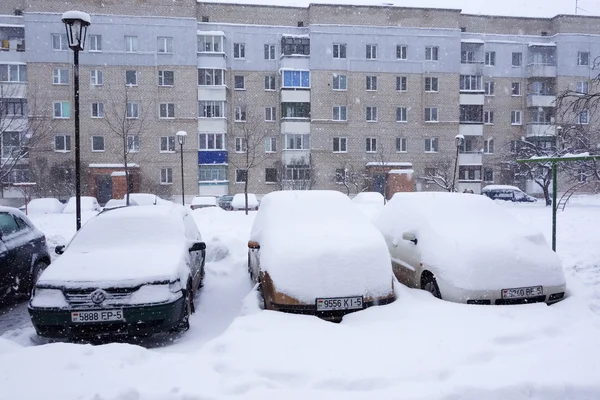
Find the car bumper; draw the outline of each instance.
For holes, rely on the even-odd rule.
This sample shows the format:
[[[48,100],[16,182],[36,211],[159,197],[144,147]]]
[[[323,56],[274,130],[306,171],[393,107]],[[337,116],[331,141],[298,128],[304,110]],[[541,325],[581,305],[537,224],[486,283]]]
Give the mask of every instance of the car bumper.
[[[122,309],[124,321],[81,323],[73,323],[71,319],[71,312],[78,311],[84,311],[105,310],[100,308],[78,309],[56,309],[27,307],[38,336],[50,338],[62,338],[66,339],[83,338],[111,335],[147,335],[171,330],[178,325],[183,316],[185,299],[182,297],[175,301],[167,304],[133,306],[121,307],[112,307],[107,309]]]
[[[528,298],[506,299],[502,298],[502,289],[476,291],[456,289],[454,290],[442,290],[442,299],[461,303],[485,305],[502,305],[525,304],[544,302],[548,304],[553,304],[563,300],[566,296],[566,289],[565,285],[555,285],[553,286],[543,286],[542,295]]]

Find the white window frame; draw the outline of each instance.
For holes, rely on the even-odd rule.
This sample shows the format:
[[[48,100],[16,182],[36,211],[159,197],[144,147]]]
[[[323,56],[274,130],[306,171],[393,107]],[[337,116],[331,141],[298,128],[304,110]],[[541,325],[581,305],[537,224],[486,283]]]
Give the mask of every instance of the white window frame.
[[[175,117],[175,103],[160,103],[159,106],[159,119],[174,119]]]
[[[265,81],[265,91],[275,91],[276,89],[276,76],[274,75],[267,75],[264,77]]]
[[[438,123],[439,121],[439,117],[438,108],[436,107],[426,107],[425,110],[425,122],[428,123]]]
[[[396,59],[399,60],[407,60],[407,45],[396,45]]]
[[[405,137],[397,137],[396,140],[396,152],[399,153],[406,153],[408,152],[407,145],[407,138]]]
[[[138,74],[137,70],[126,70],[125,73],[125,85],[129,87],[139,86],[138,85]],[[133,81],[135,82],[133,83],[129,83],[128,80],[132,75],[134,77]],[[131,75],[131,73],[132,72],[135,74]]]
[[[368,75],[367,77],[366,75],[366,90],[369,91],[377,91],[377,76],[372,75]]]
[[[243,75],[234,75],[234,90],[246,90],[245,83],[245,76]],[[238,78],[241,78],[241,81],[239,81],[243,84],[240,86],[238,86]]]
[[[225,101],[200,100],[198,103],[198,118],[225,118],[226,113],[225,112]],[[218,113],[214,112],[218,109]]]
[[[102,35],[95,34],[91,34],[90,36],[89,34],[89,40],[88,51],[91,52],[101,52],[102,50]]]
[[[69,69],[67,68],[53,68],[53,85],[68,85],[70,82],[70,76]]]
[[[284,70],[281,72],[282,76],[282,88],[306,89],[310,89],[310,70]],[[291,81],[288,81],[287,76],[291,77]],[[306,83],[305,77],[308,77],[308,82]]]
[[[396,122],[405,123],[407,122],[407,112],[408,108],[406,107],[396,107]]]
[[[430,61],[439,61],[439,47],[437,46],[426,46],[425,49],[425,60]]]
[[[589,82],[587,81],[578,81],[576,84],[576,91],[581,94],[588,94],[589,92]]]
[[[138,135],[127,135],[127,147],[128,153],[138,153],[140,150],[140,136]]]
[[[439,81],[437,77],[425,77],[425,86],[424,88],[425,92],[430,93],[435,93],[439,92]]]
[[[246,106],[235,106],[234,109],[234,121],[237,122],[246,122],[247,120]]]
[[[234,59],[243,60],[245,59],[245,43],[234,43],[233,46],[233,57]]]
[[[265,153],[276,153],[277,151],[277,139],[274,137],[268,137],[266,138],[265,139]]]
[[[197,38],[197,53],[223,53],[222,48],[223,50],[223,41],[224,37],[220,35],[216,36],[212,35],[204,35],[200,34]],[[209,50],[206,50],[208,44]]]
[[[494,110],[484,110],[483,114],[483,118],[484,124],[489,125],[493,125],[494,123]]]
[[[577,61],[577,65],[580,66],[589,66],[590,62],[590,52],[586,52],[580,51],[578,53]]]
[[[197,150],[204,151],[222,151],[226,149],[225,137],[225,133],[201,133],[198,135],[199,141],[199,149]]]
[[[512,52],[511,59],[511,63],[512,67],[519,68],[521,68],[523,65],[523,53],[521,52]],[[515,62],[517,59],[518,63],[516,65]],[[517,57],[516,59],[514,58]]]
[[[276,107],[266,107],[265,110],[265,121],[268,122],[276,122],[277,118]]]
[[[348,138],[346,137],[333,137],[332,145],[333,153],[347,153],[347,148]]]
[[[494,51],[486,51],[484,55],[484,64],[487,66],[495,66],[496,62],[496,52]]]
[[[53,117],[56,119],[69,119],[71,114],[71,110],[70,103],[69,101],[56,101],[54,102],[53,103]],[[65,105],[68,105],[69,115],[65,116],[65,108],[64,110]],[[60,103],[60,113],[57,113],[57,105],[59,105]]]
[[[438,153],[439,151],[439,138],[437,137],[428,137],[430,138],[425,138],[425,152],[428,153]]]
[[[377,138],[375,137],[369,137],[365,138],[365,149],[366,153],[376,153],[377,151]]]
[[[275,60],[276,58],[276,45],[272,44],[265,44],[264,47],[264,59],[267,60]]]
[[[292,133],[285,134],[284,150],[306,150],[310,149],[310,135],[308,134]],[[290,141],[293,144],[290,148]]]
[[[138,38],[139,37],[135,36],[126,35],[125,38],[125,52],[130,53],[134,53],[138,52]]]
[[[105,137],[102,135],[93,135],[91,138],[91,151],[94,152],[105,152],[106,143],[105,142]],[[95,148],[95,143],[94,139],[96,138],[101,138],[102,140],[102,147],[101,149]]]
[[[511,85],[511,96],[516,97],[521,96],[522,94],[521,82],[512,82]]]
[[[53,51],[65,51],[69,50],[68,38],[67,37],[66,33],[53,33],[51,34],[52,40],[51,38],[52,47]],[[56,45],[55,41],[58,37],[58,48],[54,46]]]
[[[366,109],[366,121],[369,122],[377,122],[377,107],[375,106],[367,106]]]
[[[160,173],[160,184],[163,185],[172,185],[173,183],[173,169],[170,167],[164,167],[166,168],[161,168]]]
[[[484,95],[487,96],[494,96],[495,94],[495,81],[485,81],[484,84]]]
[[[102,86],[103,84],[103,71],[98,69],[94,69],[90,70],[90,85],[93,86]]]
[[[160,36],[158,37],[157,38],[157,53],[162,54],[172,54],[174,53],[173,48],[173,37],[168,37]]]
[[[72,148],[71,137],[70,135],[65,134],[61,134],[59,135],[55,135],[54,138],[54,152],[61,153],[65,153],[70,152]],[[60,149],[56,146],[57,140],[57,139],[62,138],[62,149]]]
[[[366,44],[366,59],[369,60],[376,60],[377,58],[377,44]]]
[[[492,138],[488,138],[484,139],[484,154],[494,154],[494,139]]]
[[[126,105],[126,118],[129,119],[139,119],[139,103],[135,102],[127,102]]]
[[[169,135],[171,136],[161,136],[159,139],[159,152],[162,153],[175,153],[176,149],[175,143],[176,139],[174,135]]]
[[[346,59],[347,57],[347,44],[345,43],[334,43],[332,47],[333,47],[332,52],[332,57],[335,59]]]
[[[158,73],[158,86],[165,87],[173,87],[174,85],[174,71],[172,70],[159,70]],[[170,73],[172,76],[172,83],[170,84],[165,84],[166,77],[166,73]]]
[[[235,152],[238,153],[247,153],[248,149],[247,148],[247,141],[245,137],[236,137],[235,140]]]
[[[27,68],[26,64],[0,64],[0,68],[3,70],[0,74],[2,76],[2,80],[0,82],[27,82]]]
[[[589,111],[586,109],[579,111],[577,119],[578,123],[582,125],[588,125],[589,123]]]
[[[97,119],[106,117],[105,116],[104,103],[102,102],[92,102],[91,105],[91,118]]]
[[[345,105],[336,105],[338,106],[333,106],[332,111],[332,120],[340,122],[339,121],[343,122],[347,121],[347,106]]]
[[[511,125],[515,125],[516,126],[518,125],[522,125],[522,114],[521,110],[512,110],[511,113]]]
[[[407,76],[396,76],[396,91],[402,92],[406,92],[407,90]]]
[[[347,91],[347,75],[343,74],[333,74],[332,78],[333,78],[332,90],[337,91]]]

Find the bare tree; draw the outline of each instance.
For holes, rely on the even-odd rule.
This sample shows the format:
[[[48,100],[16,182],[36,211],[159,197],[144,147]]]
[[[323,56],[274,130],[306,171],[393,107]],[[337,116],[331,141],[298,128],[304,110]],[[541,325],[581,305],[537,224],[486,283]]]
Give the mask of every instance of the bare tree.
[[[429,164],[425,169],[425,174],[419,178],[426,184],[433,184],[442,189],[449,192],[454,191],[454,182],[455,160],[449,157],[447,157]]]
[[[297,159],[293,159],[285,165],[282,161],[276,161],[275,166],[277,173],[277,181],[279,190],[311,190],[315,183],[316,174],[310,156],[308,160],[303,158]]]
[[[30,160],[30,168],[33,180],[37,184],[32,189],[36,197],[55,197],[65,199],[75,195],[75,164],[73,159],[67,160],[59,163],[49,164],[47,157],[40,155],[35,155]],[[88,172],[84,169],[82,172],[82,190],[86,192],[87,180],[85,177]]]
[[[359,173],[353,170],[353,166],[346,163],[342,163],[341,168],[336,168],[334,179],[335,183],[343,185],[345,188],[348,196],[349,196],[352,188],[357,193],[366,190],[365,177],[364,173]]]

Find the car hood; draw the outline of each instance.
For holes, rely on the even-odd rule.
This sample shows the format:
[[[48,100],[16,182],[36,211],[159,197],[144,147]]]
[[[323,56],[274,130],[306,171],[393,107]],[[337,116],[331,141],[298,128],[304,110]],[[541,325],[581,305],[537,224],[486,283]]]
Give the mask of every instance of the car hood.
[[[135,246],[106,249],[72,250],[67,249],[65,253],[56,259],[44,272],[36,284],[39,286],[50,286],[83,288],[88,287],[130,287],[152,282],[182,280],[187,277],[189,255],[184,244],[172,243],[149,248],[148,246]]]

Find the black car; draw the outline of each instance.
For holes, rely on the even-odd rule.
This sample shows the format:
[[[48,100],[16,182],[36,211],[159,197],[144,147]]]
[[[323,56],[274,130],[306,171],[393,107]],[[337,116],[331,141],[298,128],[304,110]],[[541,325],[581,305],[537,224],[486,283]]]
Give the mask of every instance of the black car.
[[[34,284],[43,271],[51,262],[44,234],[34,226],[24,213],[15,208],[7,207],[0,207],[0,306],[12,298],[19,295],[29,295]]]

